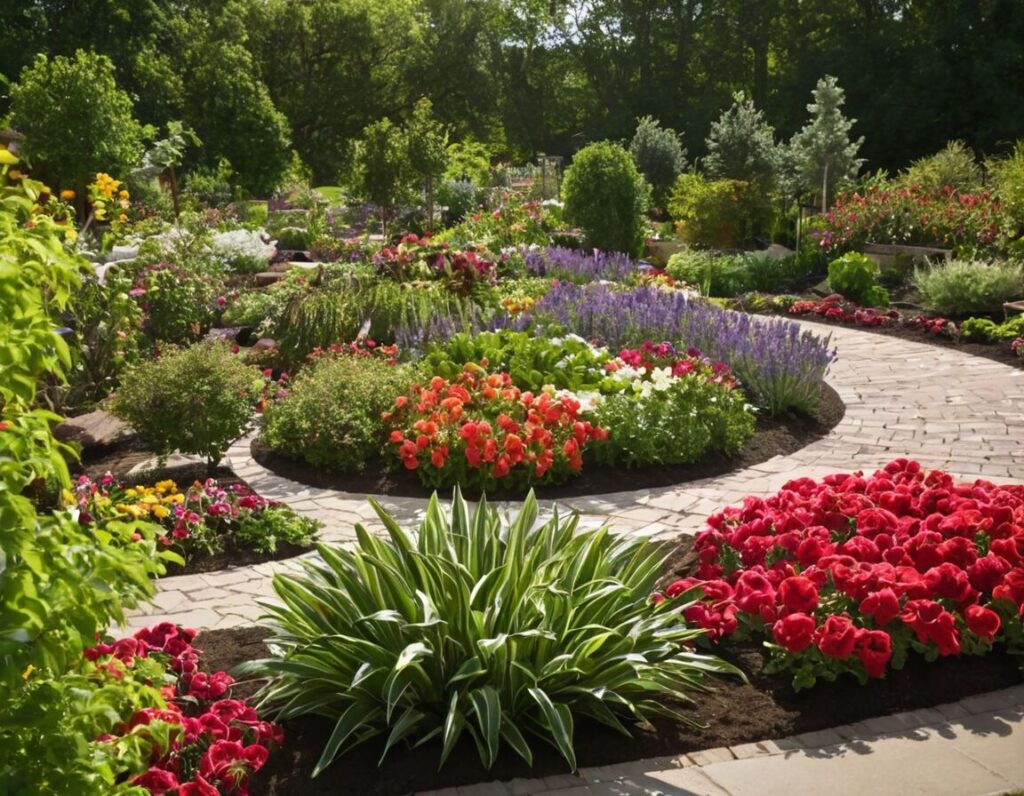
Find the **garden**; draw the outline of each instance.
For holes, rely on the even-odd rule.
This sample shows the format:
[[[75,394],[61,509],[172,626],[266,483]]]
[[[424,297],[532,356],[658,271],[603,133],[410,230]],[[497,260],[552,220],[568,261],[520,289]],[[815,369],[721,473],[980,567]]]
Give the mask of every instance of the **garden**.
[[[535,139],[519,128],[513,78],[491,102],[506,115],[472,122],[465,85],[419,92],[413,72],[446,73],[432,30],[486,24],[443,15],[401,34],[400,4],[239,2],[221,10],[154,2],[148,15],[112,13],[77,23],[95,42],[67,33],[50,3],[0,24],[0,42],[18,35],[37,43],[0,86],[0,793],[213,796],[350,792],[383,796],[555,775],[787,738],[1003,690],[1022,683],[1024,643],[1024,463],[1019,448],[1024,360],[1024,128],[890,149],[875,172],[864,167],[885,127],[836,77],[804,74],[793,113],[737,77],[692,120],[637,112],[608,130],[580,93],[578,130],[547,105]],[[325,43],[318,76],[281,80],[312,63],[304,47],[357,22],[382,56],[371,68]],[[130,64],[100,44],[102,24],[139,45]],[[523,19],[508,10],[505,57],[520,56]],[[331,81],[353,110],[343,123],[325,113]],[[593,65],[564,66],[571,93]],[[773,81],[794,93],[795,76],[772,71]],[[38,30],[64,43],[48,50]]]

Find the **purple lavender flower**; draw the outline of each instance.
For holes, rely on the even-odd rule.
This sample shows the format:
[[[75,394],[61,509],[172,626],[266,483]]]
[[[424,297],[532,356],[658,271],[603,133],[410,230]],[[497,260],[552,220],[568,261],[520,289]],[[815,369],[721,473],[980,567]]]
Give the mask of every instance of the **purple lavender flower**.
[[[584,283],[603,280],[620,281],[637,272],[638,266],[625,254],[595,250],[588,254],[574,249],[553,246],[539,250],[524,250],[523,254],[526,267],[531,274],[537,276],[545,276],[578,283]]]

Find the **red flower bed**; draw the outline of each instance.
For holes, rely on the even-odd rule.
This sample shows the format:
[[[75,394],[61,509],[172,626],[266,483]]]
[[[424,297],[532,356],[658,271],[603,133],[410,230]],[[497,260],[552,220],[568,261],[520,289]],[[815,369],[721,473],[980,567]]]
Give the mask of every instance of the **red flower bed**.
[[[453,383],[436,375],[426,386],[414,385],[409,394],[397,397],[394,410],[382,418],[393,428],[389,441],[405,468],[416,471],[424,485],[436,487],[458,484],[485,489],[501,486],[521,486],[537,483],[557,483],[582,469],[584,449],[593,441],[608,438],[604,430],[578,417],[580,402],[569,392],[524,392],[514,386],[508,373],[489,374],[477,365],[468,365]]]
[[[166,665],[170,682],[161,689],[167,707],[149,707],[139,710],[125,722],[119,735],[138,734],[142,726],[153,751],[149,769],[133,778],[131,783],[145,788],[152,794],[176,793],[180,796],[248,795],[248,777],[266,762],[270,748],[283,743],[281,726],[260,720],[255,710],[243,700],[225,698],[234,680],[225,672],[206,673],[199,670],[200,651],[191,645],[196,632],[168,623],[163,623],[110,643],[102,643],[85,651],[85,657],[103,667],[119,679],[141,659],[156,658]],[[98,741],[114,741],[115,736],[106,736]]]
[[[687,619],[707,629],[709,640],[765,636],[775,670],[793,670],[795,688],[811,686],[819,676],[830,680],[847,671],[863,681],[884,675],[888,667],[901,668],[911,650],[931,659],[949,655],[986,653],[996,642],[1024,648],[1024,485],[998,486],[982,480],[958,485],[947,472],[925,470],[916,462],[900,458],[866,479],[860,473],[831,475],[818,482],[808,478],[792,480],[770,499],[747,497],[741,507],[731,507],[712,515],[694,543],[700,562],[695,576],[675,581],[653,599],[657,604],[699,587],[704,598],[684,611]]]
[[[902,326],[920,329],[933,335],[940,335],[956,338],[960,331],[956,323],[944,317],[927,317],[923,315],[905,316],[895,309],[884,310],[862,307],[838,294],[832,294],[819,300],[802,300],[794,302],[789,309],[789,313],[796,316],[813,314],[839,322],[848,324],[873,327],[886,326]]]

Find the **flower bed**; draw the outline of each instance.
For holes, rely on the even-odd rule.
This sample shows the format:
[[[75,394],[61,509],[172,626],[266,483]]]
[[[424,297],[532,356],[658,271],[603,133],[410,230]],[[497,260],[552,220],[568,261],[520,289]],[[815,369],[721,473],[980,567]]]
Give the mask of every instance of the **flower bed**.
[[[866,479],[860,474],[828,476],[819,482],[804,478],[791,481],[769,499],[747,498],[741,507],[730,507],[711,516],[695,543],[699,565],[694,575],[674,581],[653,599],[658,603],[692,599],[692,589],[701,589],[703,601],[686,609],[686,618],[705,628],[710,641],[765,637],[775,669],[791,671],[795,688],[811,687],[818,678],[832,679],[847,672],[864,682],[903,667],[912,651],[931,661],[941,656],[988,653],[996,643],[1020,649],[1024,644],[1024,486],[998,486],[982,480],[958,485],[948,473],[924,470],[918,463],[899,458]]]
[[[200,666],[202,651],[192,645],[196,632],[166,622],[109,643],[105,642],[85,650],[84,672],[88,688],[94,689],[98,699],[104,691],[110,704],[115,692],[136,693],[136,706],[132,713],[121,715],[91,743],[95,754],[116,760],[130,784],[156,795],[175,793],[179,796],[247,796],[250,776],[264,765],[271,749],[280,746],[284,738],[281,726],[262,720],[246,701],[229,698],[234,679],[224,671],[204,671]]]
[[[112,543],[127,545],[142,542],[143,534],[125,525],[125,534],[118,533],[120,520],[141,520],[153,523],[161,530],[156,539],[163,549],[181,554],[168,559],[180,566],[240,550],[274,558],[279,553],[292,553],[310,547],[322,523],[301,517],[285,505],[260,496],[241,483],[222,484],[211,477],[181,489],[174,480],[164,479],[151,486],[139,485],[128,486],[108,472],[95,481],[83,474],[63,496],[64,505],[76,511],[78,523],[110,536]]]

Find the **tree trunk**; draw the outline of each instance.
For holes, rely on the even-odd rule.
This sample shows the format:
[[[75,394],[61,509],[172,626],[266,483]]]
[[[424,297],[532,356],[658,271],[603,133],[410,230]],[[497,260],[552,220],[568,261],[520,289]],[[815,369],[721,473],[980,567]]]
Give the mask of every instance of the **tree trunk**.
[[[173,164],[169,167],[170,177],[170,183],[172,196],[173,208],[176,219],[180,216],[180,201],[175,169]]]
[[[426,198],[428,222],[427,226],[429,231],[433,231],[434,217],[434,179],[432,174],[427,174],[426,179],[425,190]]]

